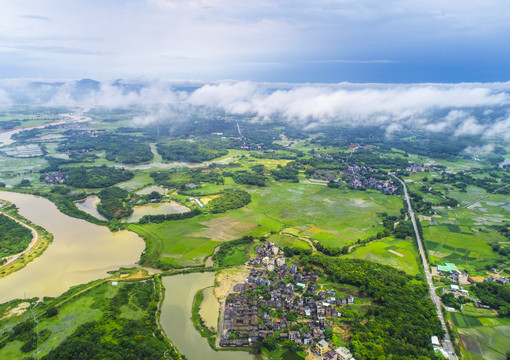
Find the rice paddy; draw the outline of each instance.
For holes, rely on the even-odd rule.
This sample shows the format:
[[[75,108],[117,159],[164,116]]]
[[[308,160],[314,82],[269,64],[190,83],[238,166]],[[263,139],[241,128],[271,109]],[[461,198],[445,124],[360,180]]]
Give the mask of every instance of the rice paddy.
[[[510,319],[498,317],[493,310],[485,309],[477,309],[471,304],[465,304],[460,312],[449,312],[448,316],[458,336],[463,349],[463,354],[467,359],[474,360],[484,359],[493,360],[499,360],[504,359],[508,350],[508,339],[510,336]]]

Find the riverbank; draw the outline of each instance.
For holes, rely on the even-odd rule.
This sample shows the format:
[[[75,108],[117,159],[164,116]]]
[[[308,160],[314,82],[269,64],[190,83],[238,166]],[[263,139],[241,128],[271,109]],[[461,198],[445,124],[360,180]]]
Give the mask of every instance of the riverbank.
[[[109,277],[73,287],[63,294],[55,298],[46,297],[43,301],[37,298],[15,300],[5,304],[0,304],[0,358],[5,359],[40,358],[47,356],[51,358],[73,358],[72,354],[81,353],[83,358],[123,358],[160,359],[171,358],[177,360],[183,359],[179,353],[170,343],[157,325],[157,304],[164,292],[158,275],[151,276],[148,271],[136,268],[113,271]]]
[[[0,213],[15,221],[32,232],[32,240],[26,249],[20,253],[2,258],[5,262],[0,267],[0,279],[9,275],[25,267],[29,263],[44,253],[53,239],[53,235],[41,227],[32,223],[27,219],[19,215],[17,209],[15,206],[10,209],[12,203],[5,201],[6,205],[0,209]]]
[[[31,297],[58,296],[73,286],[109,276],[107,272],[123,268],[133,267],[139,259],[144,247],[144,241],[133,232],[121,231],[112,234],[109,229],[81,220],[67,216],[58,210],[55,204],[44,198],[31,195],[10,192],[0,191],[0,198],[10,201],[17,206],[19,214],[31,222],[43,228],[53,235],[53,242],[44,253],[22,269],[0,280],[0,304],[16,298]]]
[[[213,286],[215,279],[215,272],[204,271],[185,274],[176,274],[172,276],[165,276],[162,280],[165,290],[165,299],[161,308],[161,324],[165,332],[183,355],[188,359],[193,360],[197,359],[206,360],[253,360],[254,356],[246,351],[234,351],[230,348],[221,351],[217,351],[211,347],[210,343],[204,338],[201,335],[194,326],[192,318],[193,312],[193,305],[195,305],[195,311],[198,302],[193,300],[198,291]]]
[[[192,306],[192,319],[195,329],[199,332],[202,337],[206,339],[210,346],[215,350],[217,350],[216,345],[216,336],[218,335],[206,326],[204,321],[200,315],[200,311],[203,299],[204,299],[203,294],[204,289],[200,289],[195,295]]]

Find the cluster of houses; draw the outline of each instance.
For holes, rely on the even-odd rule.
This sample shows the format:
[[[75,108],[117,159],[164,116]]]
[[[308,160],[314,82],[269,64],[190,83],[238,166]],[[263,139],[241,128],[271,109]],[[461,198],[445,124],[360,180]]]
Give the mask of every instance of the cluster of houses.
[[[410,173],[414,173],[430,171],[431,169],[431,167],[426,167],[414,164],[410,164],[409,166],[405,168],[405,171]]]
[[[318,180],[328,181],[335,180],[338,178],[338,171],[329,170],[325,169],[319,169],[314,172],[311,176],[311,178]]]
[[[449,277],[454,281],[458,282],[461,285],[468,285],[472,282],[469,281],[469,276],[467,272],[465,271],[459,270],[454,263],[445,263],[445,265],[437,265],[437,270],[438,274],[444,276]]]
[[[64,172],[60,171],[59,172],[47,173],[41,176],[41,181],[51,184],[64,184],[69,176]]]
[[[455,281],[459,283],[459,285],[452,284],[450,285],[450,289],[442,291],[453,293],[456,298],[460,296],[469,297],[469,292],[458,285],[462,286],[469,285],[476,282],[482,281],[491,282],[495,282],[502,285],[505,285],[510,282],[509,278],[502,276],[491,276],[485,279],[481,276],[481,280],[478,278],[471,278],[466,271],[459,270],[454,263],[446,263],[443,265],[437,265],[437,271],[439,275],[451,278],[454,282]],[[490,308],[489,306],[483,305],[480,301],[476,299],[472,299],[475,307]],[[447,311],[454,311],[454,309],[446,307]]]
[[[510,282],[510,281],[507,277],[501,276],[498,277],[494,276],[490,276],[484,281],[495,282],[499,284],[504,285],[505,285]]]
[[[370,175],[374,170],[370,168],[364,166],[352,165],[343,171],[344,175],[350,178],[349,187],[354,189],[371,188],[376,189],[380,191],[386,195],[393,195],[397,193],[398,189],[397,185],[388,179],[377,179]]]
[[[328,360],[355,360],[349,350],[345,347],[339,347],[333,350],[333,346],[329,343],[323,339],[316,343],[314,350],[315,354],[319,355],[321,359]]]
[[[100,134],[102,134],[106,132],[106,130],[91,130],[85,129],[87,130],[81,130],[73,132],[72,135],[78,135],[85,136],[96,137]]]
[[[250,274],[243,282],[235,285],[225,301],[225,306],[220,334],[220,346],[252,346],[255,342],[262,341],[268,337],[277,337],[278,342],[288,340],[300,345],[308,346],[318,342],[324,338],[324,332],[327,327],[331,327],[330,319],[341,316],[341,306],[354,303],[354,296],[338,297],[334,289],[318,290],[317,282],[320,277],[313,272],[301,270],[298,266],[286,264],[282,249],[270,242],[266,242],[255,248],[258,255],[255,259],[249,262]],[[327,359],[344,359],[338,356]]]
[[[350,150],[362,149],[369,150],[373,148],[373,146],[371,145],[363,145],[353,144],[349,145],[349,147]]]

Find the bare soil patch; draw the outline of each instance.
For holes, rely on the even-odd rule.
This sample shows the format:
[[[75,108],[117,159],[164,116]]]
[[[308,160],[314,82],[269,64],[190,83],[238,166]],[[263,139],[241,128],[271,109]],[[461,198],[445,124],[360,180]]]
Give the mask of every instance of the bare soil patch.
[[[217,299],[220,301],[224,299],[232,289],[234,285],[240,283],[248,277],[249,273],[249,269],[245,267],[240,267],[236,268],[226,269],[217,273],[215,284],[217,284],[214,289],[214,293]]]
[[[387,250],[390,252],[400,257],[404,257],[404,255],[394,250]]]
[[[16,307],[9,310],[1,319],[7,318],[15,315],[18,316],[24,313],[26,310],[30,305],[30,303],[28,302],[22,302]]]

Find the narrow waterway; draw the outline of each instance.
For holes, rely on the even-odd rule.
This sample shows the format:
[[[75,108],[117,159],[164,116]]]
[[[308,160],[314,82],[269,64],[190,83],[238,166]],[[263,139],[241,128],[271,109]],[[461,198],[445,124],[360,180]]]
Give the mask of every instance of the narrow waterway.
[[[106,218],[99,213],[97,209],[97,205],[100,203],[100,199],[97,196],[93,195],[81,200],[75,201],[74,203],[77,208],[101,220],[107,220]]]
[[[199,314],[207,327],[214,330],[218,330],[218,320],[220,309],[220,304],[214,294],[214,287],[210,287],[203,290],[203,298],[200,309]]]
[[[177,347],[182,354],[186,356],[188,360],[253,360],[255,356],[243,351],[214,351],[209,345],[205,339],[201,337],[194,327],[191,319],[192,305],[194,297],[197,291],[213,285],[215,276],[213,272],[206,273],[195,273],[165,277],[163,279],[163,283],[165,287],[165,299],[162,305],[161,312],[161,324],[167,335]]]
[[[144,241],[134,233],[126,231],[111,233],[108,228],[90,223],[86,221],[70,217],[60,212],[54,204],[47,199],[31,195],[0,191],[0,199],[5,199],[15,204],[19,209],[19,214],[53,234],[54,239],[44,253],[22,269],[0,280],[0,303],[19,298],[28,297],[58,296],[73,286],[108,276],[107,271],[115,270],[122,266],[131,268],[139,259],[140,255],[144,248]]]

